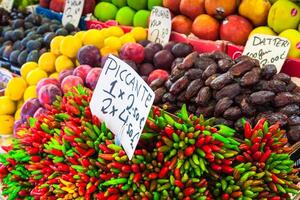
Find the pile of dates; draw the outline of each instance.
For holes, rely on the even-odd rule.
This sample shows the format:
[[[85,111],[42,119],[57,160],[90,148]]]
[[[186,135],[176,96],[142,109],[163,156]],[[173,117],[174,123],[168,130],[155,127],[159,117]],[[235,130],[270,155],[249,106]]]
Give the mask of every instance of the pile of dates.
[[[156,95],[155,104],[161,106],[165,109],[172,112],[176,111],[185,103],[188,107],[188,111],[198,115],[202,114],[206,117],[216,117],[216,123],[222,123],[231,126],[238,130],[242,130],[241,118],[245,118],[253,125],[261,118],[265,118],[272,124],[279,122],[281,126],[288,130],[288,140],[292,144],[300,140],[300,89],[295,83],[291,81],[291,77],[283,73],[277,73],[276,67],[270,64],[261,68],[258,61],[246,56],[242,56],[233,61],[227,54],[220,52],[206,53],[200,54],[196,52],[192,52],[183,58],[177,58],[173,63],[171,73],[167,81],[163,82],[158,80],[153,81],[151,85]]]

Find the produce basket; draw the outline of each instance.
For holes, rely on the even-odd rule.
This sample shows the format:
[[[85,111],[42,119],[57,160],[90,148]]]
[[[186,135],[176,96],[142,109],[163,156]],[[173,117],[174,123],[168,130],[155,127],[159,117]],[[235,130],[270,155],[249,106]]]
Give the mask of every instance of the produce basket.
[[[37,6],[35,12],[36,10],[36,13],[44,16],[47,17],[52,20],[57,20],[61,22],[62,20],[63,15],[62,13],[58,13],[48,9],[44,8],[40,6]],[[78,27],[82,30],[85,30],[86,28],[86,26],[85,17],[81,17]]]

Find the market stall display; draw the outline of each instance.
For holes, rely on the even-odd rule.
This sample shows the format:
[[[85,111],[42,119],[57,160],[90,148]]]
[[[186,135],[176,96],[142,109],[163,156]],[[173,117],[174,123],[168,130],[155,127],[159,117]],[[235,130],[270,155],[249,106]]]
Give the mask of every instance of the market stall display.
[[[152,199],[246,200],[256,199],[269,200],[293,200],[300,193],[299,183],[300,111],[300,86],[297,79],[279,71],[286,56],[281,56],[282,62],[266,64],[245,55],[237,56],[235,48],[242,50],[245,43],[250,36],[257,33],[283,36],[291,41],[289,55],[297,64],[299,12],[298,1],[282,0],[275,1],[259,0],[226,1],[220,0],[98,0],[69,0],[40,0],[35,13],[21,11],[15,8],[31,2],[16,0],[12,11],[1,4],[6,10],[0,8],[0,47],[1,67],[15,66],[19,75],[0,70],[0,176],[1,194],[6,199],[61,199],[148,200]],[[262,45],[254,49],[247,46],[246,51],[251,55],[260,50],[275,52],[270,45],[266,48]],[[274,56],[287,54],[289,46],[276,49],[276,55],[265,54],[271,62]],[[159,24],[158,35],[152,38],[153,23]],[[144,104],[144,96],[151,100],[151,106]],[[91,20],[89,13],[93,13],[100,21]],[[115,70],[115,78],[108,73],[108,69]],[[168,8],[172,13],[172,32]],[[165,7],[151,10],[155,6]],[[261,39],[267,36],[255,36]],[[168,17],[160,17],[164,13]]]

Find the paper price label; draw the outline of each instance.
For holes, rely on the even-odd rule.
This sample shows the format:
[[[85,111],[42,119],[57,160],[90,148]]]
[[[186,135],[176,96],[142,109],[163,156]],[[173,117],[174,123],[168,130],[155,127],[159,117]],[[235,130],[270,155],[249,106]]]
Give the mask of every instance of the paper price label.
[[[14,2],[14,0],[2,0],[0,6],[1,7],[8,11],[9,12],[12,10]]]
[[[169,42],[170,37],[171,33],[171,15],[169,9],[160,7],[159,6],[155,6],[151,12],[149,25],[148,36],[148,40],[153,41],[151,42],[159,43],[163,45]]]
[[[62,21],[62,24],[65,25],[69,23],[73,24],[76,27],[78,27],[79,22],[83,11],[84,4],[84,0],[67,0],[66,3],[64,10]]]
[[[280,72],[283,65],[285,61],[289,51],[291,45],[288,39],[276,36],[265,35],[261,34],[255,34],[248,40],[244,50],[243,55],[247,55],[255,59],[259,60],[260,64],[262,67],[267,64],[273,64],[276,66],[278,74]]]
[[[107,127],[112,131],[119,140],[129,158],[131,160],[136,147],[153,103],[155,95],[151,89],[137,73],[126,63],[111,54],[107,60],[98,81],[97,85],[95,89],[90,103],[90,107],[93,114],[106,123]]]

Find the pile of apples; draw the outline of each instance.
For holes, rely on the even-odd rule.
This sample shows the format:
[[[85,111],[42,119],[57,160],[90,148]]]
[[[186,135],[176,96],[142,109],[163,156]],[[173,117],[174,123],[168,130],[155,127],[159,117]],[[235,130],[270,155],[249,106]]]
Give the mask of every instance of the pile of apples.
[[[163,6],[170,9],[174,16],[172,20],[172,28],[174,31],[188,35],[193,34],[201,39],[210,40],[226,40],[238,45],[245,45],[246,42],[250,34],[258,33],[265,34],[277,35],[288,38],[291,42],[293,47],[298,51],[297,53],[293,52],[288,55],[291,57],[296,57],[300,58],[299,44],[300,40],[300,34],[297,29],[300,21],[300,10],[296,2],[289,0],[278,0],[273,1],[263,0],[163,0]],[[288,33],[282,33],[287,30],[288,30]]]

